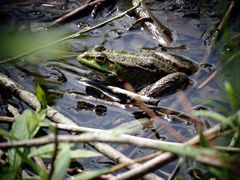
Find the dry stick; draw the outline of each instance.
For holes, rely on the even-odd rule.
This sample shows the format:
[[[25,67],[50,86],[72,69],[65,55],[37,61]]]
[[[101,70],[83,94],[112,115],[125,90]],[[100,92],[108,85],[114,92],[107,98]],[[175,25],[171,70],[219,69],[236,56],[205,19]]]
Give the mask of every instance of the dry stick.
[[[4,116],[0,116],[0,122],[5,122],[10,123],[8,122],[13,122],[15,118],[13,117]]]
[[[107,1],[105,0],[97,0],[90,2],[92,0],[88,1],[82,6],[68,13],[48,24],[48,27],[54,25],[58,24],[63,23],[63,22],[68,20],[74,16],[75,16],[81,12],[87,9],[88,8],[89,8],[98,4]]]
[[[215,46],[217,41],[220,37],[224,28],[228,21],[230,17],[230,16],[234,9],[236,5],[236,1],[234,0],[232,0],[231,3],[228,8],[225,14],[215,31],[213,35],[211,44],[209,48],[208,47],[207,52],[202,61],[202,62],[206,62],[208,60],[209,56],[210,55],[212,51],[214,46]],[[211,80],[215,77],[218,71],[218,69],[216,69],[210,76],[197,87],[197,89],[201,89]]]
[[[137,95],[135,98],[134,96],[134,100],[136,101],[137,106],[141,109],[150,117],[155,121],[159,123],[166,131],[180,142],[184,141],[186,138],[180,134],[176,132],[176,130],[170,126],[169,125],[169,124],[164,123],[156,113],[147,106],[144,103]],[[134,90],[130,83],[125,83],[125,85],[124,85],[127,90],[128,88],[128,90],[133,92]]]
[[[24,88],[1,73],[0,74],[0,85],[5,87],[9,89],[14,95],[18,97],[29,105],[35,109],[41,106],[34,94],[25,90]],[[110,146],[106,144],[100,143],[91,143],[90,145],[98,151],[105,155],[107,157],[117,162],[127,163],[129,162],[133,162],[133,160],[129,158],[115,149]],[[52,107],[48,107],[48,111],[47,116],[55,122],[70,125],[78,126],[77,124],[70,119],[66,117],[62,114],[57,111],[53,108]],[[151,173],[145,176],[144,175],[144,179],[158,179],[160,178],[156,175]],[[137,167],[137,166],[141,166],[140,164],[136,164],[128,167],[130,168]]]
[[[122,17],[131,11],[132,11],[137,8],[140,4],[138,4],[123,12],[122,13],[115,16],[103,22],[91,27],[85,28],[77,32],[70,35],[57,40],[47,44],[40,46],[36,48],[34,48],[28,51],[18,55],[14,57],[7,58],[0,61],[0,64],[3,63],[10,61],[12,61],[23,57],[41,50],[48,47],[55,45],[64,41],[78,37],[85,33],[93,30],[103,26],[110,22],[111,22]]]
[[[156,99],[146,96],[137,94],[137,93],[127,90],[117,87],[113,86],[107,86],[107,89],[111,90],[113,92],[118,94],[122,94],[127,96],[133,99],[137,99],[141,101],[146,103],[151,104],[157,105],[159,101],[160,100]]]
[[[111,132],[109,133],[87,133],[80,135],[59,135],[57,136],[58,142],[76,142],[80,143],[85,142],[102,142],[109,143],[128,144],[140,147],[143,147],[155,149],[159,150],[170,151],[176,154],[178,154],[178,153],[175,148],[184,148],[186,145],[186,143],[182,144],[173,143],[169,142],[164,142],[156,140],[134,137],[140,139],[138,140],[121,135],[115,135]],[[21,147],[26,147],[43,145],[51,143],[55,143],[55,135],[51,134],[50,135],[38,138],[27,140],[11,142],[6,142],[0,143],[0,148],[4,149],[8,148]],[[210,151],[210,155],[206,152],[204,152],[201,156],[196,158],[196,160],[200,162],[205,163],[219,167],[223,167],[224,165],[220,159],[216,156],[214,156]],[[186,155],[191,157],[193,157],[190,155]],[[212,160],[210,157],[213,157]],[[209,157],[211,160],[210,162]],[[203,157],[206,156],[206,158]]]
[[[140,167],[132,169],[124,173],[120,174],[116,176],[116,179],[133,179],[141,176],[149,172],[151,172],[157,169],[166,164],[166,163],[176,159],[178,157],[174,154],[169,152],[165,152],[159,156],[150,160],[145,163]],[[217,125],[207,130],[202,134],[208,138],[206,139],[211,139],[215,138],[220,131],[221,129],[220,125]],[[199,137],[198,135],[189,140],[185,143],[184,144],[190,145],[197,144],[199,141]]]
[[[8,104],[8,108],[7,106],[8,111],[12,114],[15,119],[19,117],[20,116],[19,111],[20,110],[10,104]]]
[[[214,78],[215,78],[218,72],[218,69],[216,69],[209,77],[200,84],[197,88],[198,90],[201,89],[207,85],[209,81],[210,81]]]
[[[173,180],[175,176],[179,170],[181,165],[184,163],[185,159],[184,157],[180,157],[174,169],[168,178],[168,180]]]

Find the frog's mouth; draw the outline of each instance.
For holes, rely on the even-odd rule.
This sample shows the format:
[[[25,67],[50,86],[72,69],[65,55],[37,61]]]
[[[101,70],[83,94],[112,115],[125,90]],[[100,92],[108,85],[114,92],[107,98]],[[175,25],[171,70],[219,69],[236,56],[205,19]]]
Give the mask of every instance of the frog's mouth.
[[[99,71],[103,73],[111,74],[115,74],[116,76],[116,71],[114,69],[112,64],[109,63],[111,62],[98,62],[98,60],[94,57],[90,57],[86,58],[84,54],[84,53],[80,55],[77,58],[80,63],[92,69]]]

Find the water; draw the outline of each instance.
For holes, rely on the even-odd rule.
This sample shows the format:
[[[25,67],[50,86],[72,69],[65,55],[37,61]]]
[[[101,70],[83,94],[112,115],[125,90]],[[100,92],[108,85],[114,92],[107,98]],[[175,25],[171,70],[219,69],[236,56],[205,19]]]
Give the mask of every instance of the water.
[[[31,55],[31,58],[25,57],[13,63],[1,64],[1,71],[7,74],[14,80],[23,86],[28,90],[34,92],[37,80],[46,91],[48,95],[49,104],[81,126],[103,129],[110,129],[118,126],[124,123],[135,121],[137,112],[143,114],[138,117],[146,116],[136,107],[126,106],[120,103],[102,99],[103,95],[96,90],[92,89],[81,82],[81,77],[88,77],[91,71],[78,63],[75,56],[80,52],[91,49],[95,45],[102,44],[107,48],[137,52],[146,49],[154,49],[149,51],[162,51],[146,28],[138,26],[131,30],[127,30],[135,21],[133,14],[129,14],[118,20],[112,22],[102,27],[87,33],[78,38],[64,42],[64,51],[56,51],[52,54]],[[40,34],[44,37],[50,37],[57,33],[62,34],[68,34],[73,33],[87,26],[92,26],[104,21],[116,15],[130,7],[130,3],[118,1],[114,5],[110,5],[105,8],[102,7],[96,10],[95,16],[91,18],[91,13],[86,12],[80,15],[74,20],[55,28],[48,28],[45,32],[43,24],[55,19],[81,5],[85,1],[59,1],[56,5],[53,1],[41,2],[35,3],[31,1],[21,2],[11,2],[9,5],[7,1],[2,3],[1,17],[4,17],[2,21],[14,35],[18,31],[27,31],[31,34]],[[174,30],[177,38],[176,44],[182,44],[186,45],[187,49],[181,50],[171,50],[172,53],[186,56],[198,63],[203,63],[202,60],[207,52],[208,38],[213,27],[219,18],[219,10],[221,6],[219,3],[211,3],[197,8],[195,2],[182,1],[186,4],[174,4],[174,1],[149,1],[147,4],[157,18],[164,24]],[[170,108],[178,111],[185,112],[201,104],[201,99],[221,100],[221,96],[216,79],[210,82],[207,86],[200,90],[196,89],[214,70],[214,66],[218,66],[218,56],[214,51],[206,63],[212,64],[213,68],[203,68],[189,78],[195,82],[193,86],[184,91],[162,98],[157,108]],[[182,134],[185,138],[192,138],[196,133],[196,129],[194,123],[175,120],[170,116],[161,119]],[[156,139],[162,138],[168,141],[177,141],[167,131],[160,126],[158,122],[153,122],[153,127],[142,129],[136,134],[140,136]],[[104,158],[96,158],[92,161],[84,160],[80,162],[84,168],[89,168],[111,166],[111,160]],[[131,148],[122,145],[115,148],[126,154],[131,154],[131,158],[136,158],[152,152],[148,150]],[[5,104],[13,102],[21,111],[27,107],[24,103],[20,103],[16,98],[10,99],[5,99],[2,91],[1,94],[1,114],[6,116]],[[170,164],[163,169],[171,173],[174,166]],[[216,12],[210,13],[212,6]],[[29,59],[34,59],[35,63],[27,61]],[[185,96],[185,100],[180,97]],[[157,174],[162,174],[158,170]]]

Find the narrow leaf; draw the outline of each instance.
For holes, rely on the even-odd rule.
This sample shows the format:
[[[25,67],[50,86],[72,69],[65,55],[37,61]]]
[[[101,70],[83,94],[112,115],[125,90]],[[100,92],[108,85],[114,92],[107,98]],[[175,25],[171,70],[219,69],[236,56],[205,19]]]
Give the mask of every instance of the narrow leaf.
[[[32,149],[28,156],[30,158],[36,156],[43,158],[51,158],[53,154],[54,150],[54,144],[50,144],[34,149]],[[101,156],[101,154],[93,151],[85,150],[73,150],[71,151],[70,152],[70,156],[72,159],[81,158],[85,158],[96,157]],[[66,144],[67,143],[62,143],[58,145],[58,149],[61,150]]]
[[[70,153],[71,158],[75,159],[78,158],[86,158],[95,157],[102,156],[101,154],[93,151],[85,150],[75,150],[71,151],[71,155]]]
[[[100,170],[96,170],[84,172],[79,175],[73,176],[70,178],[66,180],[87,180],[96,178],[104,174],[112,172],[111,171],[111,169],[104,169]]]
[[[51,180],[60,180],[64,179],[65,174],[68,167],[69,167],[70,161],[70,147],[69,145],[65,145],[62,150],[58,153],[56,160],[54,164],[54,170],[53,174],[51,178]]]
[[[47,104],[46,97],[45,93],[39,84],[40,83],[37,83],[36,90],[37,99],[38,99],[41,105],[41,110],[46,109],[47,108]]]
[[[214,120],[215,120],[221,123],[226,123],[226,119],[227,119],[226,117],[216,112],[210,111],[206,111],[202,110],[200,111],[195,111],[194,110],[193,115],[198,116],[203,116],[211,118]]]
[[[1,128],[0,129],[0,134],[2,137],[11,138],[12,138],[12,135],[8,132]]]

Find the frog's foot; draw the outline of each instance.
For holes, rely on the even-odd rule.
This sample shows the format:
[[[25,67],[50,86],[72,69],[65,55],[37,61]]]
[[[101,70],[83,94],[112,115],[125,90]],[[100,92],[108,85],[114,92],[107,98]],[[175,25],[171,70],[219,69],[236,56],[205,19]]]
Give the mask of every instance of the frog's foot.
[[[186,74],[178,72],[167,75],[153,84],[146,87],[142,89],[139,93],[141,95],[143,95],[151,97],[157,97],[171,94],[179,90],[183,90],[187,88],[190,85],[192,85],[192,81],[190,80]]]

